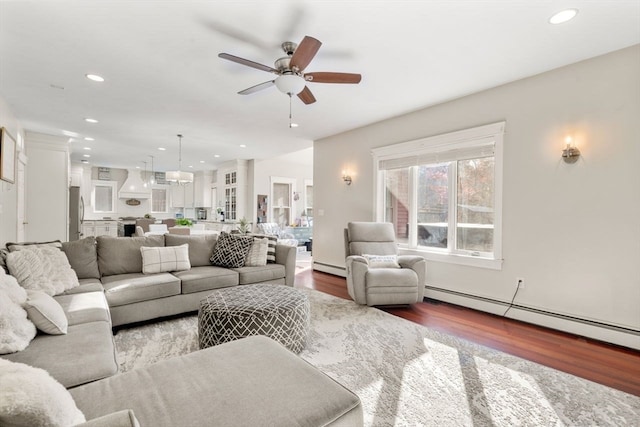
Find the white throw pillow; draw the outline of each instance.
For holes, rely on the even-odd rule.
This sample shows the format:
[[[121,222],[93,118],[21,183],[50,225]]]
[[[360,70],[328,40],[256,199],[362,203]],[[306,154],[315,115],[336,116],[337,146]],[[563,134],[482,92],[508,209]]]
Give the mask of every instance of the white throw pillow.
[[[44,370],[23,364],[0,359],[0,408],[0,426],[70,426],[85,422],[86,420],[83,414],[77,407],[70,393],[58,382]]]
[[[36,334],[36,329],[32,322],[27,318],[27,314],[22,305],[26,301],[27,295],[25,290],[19,286],[15,278],[6,274],[3,269],[0,269],[0,354],[6,354],[24,350],[29,344]]]
[[[68,329],[68,320],[64,311],[58,302],[52,297],[41,291],[33,290],[27,290],[28,298],[24,306],[27,312],[28,317],[39,330],[50,335],[57,335],[66,334]]]
[[[245,259],[245,266],[265,266],[267,263],[267,254],[269,243],[269,238],[254,238],[253,242]]]
[[[363,254],[363,256],[367,261],[370,268],[400,268],[397,259],[397,255],[375,255]]]
[[[191,268],[188,251],[188,244],[182,244],[184,245],[165,247],[140,247],[143,263],[142,272],[145,274],[151,274],[156,273],[188,270]]]
[[[79,286],[79,284],[76,273],[72,269],[64,252],[57,248],[48,246],[40,247],[34,245],[24,247],[23,249],[11,252],[7,256],[7,265],[11,274],[17,279],[21,286],[27,289],[41,290],[51,296],[63,293],[66,290]]]

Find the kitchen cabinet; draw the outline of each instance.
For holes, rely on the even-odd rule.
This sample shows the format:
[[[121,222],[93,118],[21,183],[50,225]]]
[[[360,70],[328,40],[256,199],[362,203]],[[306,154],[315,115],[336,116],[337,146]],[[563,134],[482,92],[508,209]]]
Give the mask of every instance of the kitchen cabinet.
[[[82,229],[83,237],[94,236],[94,237],[101,236],[107,236],[118,237],[118,226],[117,221],[97,221],[84,221],[82,225]]]
[[[201,207],[208,208],[212,207],[211,192],[211,188],[212,172],[204,171],[200,171],[195,173],[194,182],[194,207]]]
[[[194,182],[183,185],[171,185],[171,208],[183,208],[187,207],[191,208],[194,207]]]

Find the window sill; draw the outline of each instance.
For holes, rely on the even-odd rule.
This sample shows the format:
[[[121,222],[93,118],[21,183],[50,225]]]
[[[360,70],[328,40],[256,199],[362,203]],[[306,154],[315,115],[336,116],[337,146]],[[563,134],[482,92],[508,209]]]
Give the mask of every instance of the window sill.
[[[489,258],[456,254],[437,253],[415,249],[401,248],[398,249],[402,255],[416,255],[421,256],[428,261],[442,262],[447,263],[496,270],[502,270],[502,259],[497,259]]]

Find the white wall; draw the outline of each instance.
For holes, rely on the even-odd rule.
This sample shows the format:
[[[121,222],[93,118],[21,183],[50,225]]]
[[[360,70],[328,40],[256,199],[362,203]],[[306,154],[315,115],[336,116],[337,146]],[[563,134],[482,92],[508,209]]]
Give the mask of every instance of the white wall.
[[[0,181],[0,245],[4,246],[6,242],[17,240],[17,185],[8,183],[4,181]],[[0,97],[0,127],[5,127],[10,134],[18,141],[18,137],[22,141],[24,141],[24,131],[7,104],[4,99]],[[18,147],[19,151],[23,147]]]
[[[565,67],[318,141],[314,145],[315,220],[314,241],[314,261],[317,269],[344,268],[342,229],[349,220],[373,220],[373,168],[370,150],[377,147],[505,120],[503,216],[503,269],[497,271],[429,261],[427,278],[428,286],[504,302],[510,302],[516,287],[516,277],[525,277],[527,286],[517,294],[516,303],[523,306],[640,332],[640,150],[640,44],[626,49]],[[552,318],[515,310],[513,316],[640,349],[640,335],[609,329],[589,331],[564,319]],[[565,134],[573,134],[583,155],[575,165],[564,164],[560,156]],[[350,187],[340,180],[341,170],[351,169],[354,179]],[[457,303],[475,305],[471,299],[450,297]],[[434,290],[430,295],[445,298],[450,292],[440,293]]]

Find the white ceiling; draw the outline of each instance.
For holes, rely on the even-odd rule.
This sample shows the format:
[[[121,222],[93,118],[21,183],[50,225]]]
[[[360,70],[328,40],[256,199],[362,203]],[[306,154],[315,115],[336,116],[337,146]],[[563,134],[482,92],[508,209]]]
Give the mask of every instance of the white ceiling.
[[[314,140],[619,49],[640,43],[640,1],[542,1],[538,0],[356,1],[153,1],[149,0],[1,1],[0,6],[0,93],[25,129],[55,135],[73,131],[72,161],[79,161],[87,152],[93,165],[128,168],[142,165],[154,155],[156,171],[177,168],[178,132],[183,134],[183,169],[213,169],[219,162],[239,158],[266,158],[311,147]],[[217,53],[226,52],[270,66],[284,54],[278,45],[285,40],[298,42],[307,34],[324,43],[306,71],[333,71],[362,73],[360,85],[308,84],[318,102],[307,106],[293,98],[293,115],[300,128],[288,128],[289,98],[274,87],[243,97],[237,91],[274,78],[271,74],[220,59]],[[577,18],[563,25],[549,25],[548,20],[553,13],[568,7],[579,8]],[[100,74],[107,80],[102,84],[85,79],[86,73]],[[84,123],[85,116],[99,119],[99,124]],[[84,136],[96,138],[92,143],[83,140]]]

